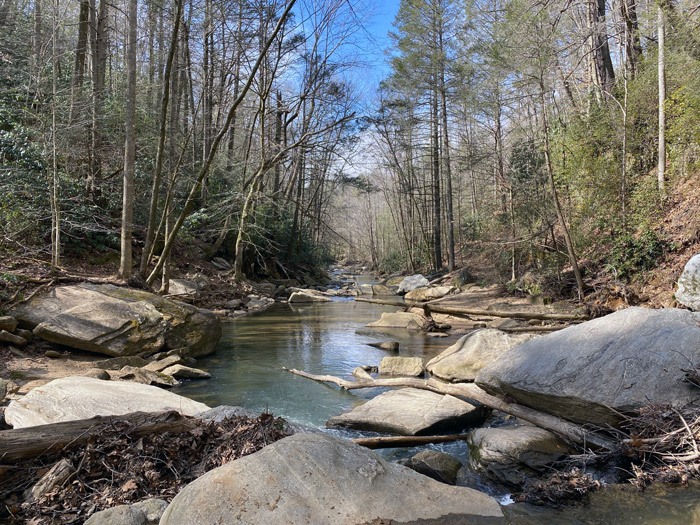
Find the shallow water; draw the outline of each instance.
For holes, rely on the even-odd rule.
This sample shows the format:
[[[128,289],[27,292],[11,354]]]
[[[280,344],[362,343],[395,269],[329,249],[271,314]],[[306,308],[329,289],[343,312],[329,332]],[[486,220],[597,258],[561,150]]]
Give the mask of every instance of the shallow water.
[[[388,352],[368,346],[369,342],[396,340],[400,342],[400,355],[431,358],[455,341],[458,336],[436,339],[404,330],[382,330],[365,328],[366,324],[379,318],[383,311],[397,311],[394,307],[337,299],[332,302],[298,306],[278,303],[265,311],[236,319],[224,325],[224,333],[216,354],[200,360],[198,366],[212,373],[212,380],[186,382],[173,391],[214,406],[223,404],[241,406],[255,412],[266,411],[300,424],[323,428],[327,420],[378,394],[376,389],[345,391],[284,372],[283,367],[296,368],[319,374],[330,374],[350,379],[353,368],[363,365],[377,365]],[[562,509],[545,509],[522,504],[504,506],[509,523],[523,525],[553,524],[562,525],[633,525],[700,525],[700,486],[696,485],[689,489],[669,486],[654,487],[642,493],[629,486],[593,494],[590,504]],[[431,446],[450,453],[466,464],[468,453],[466,445],[461,443]],[[394,460],[411,456],[418,449],[386,449],[379,452],[387,459]],[[472,477],[470,485],[498,496],[503,496],[491,486],[481,485],[479,477]]]
[[[353,368],[363,365],[377,365],[389,352],[371,347],[366,343],[390,340],[400,341],[399,355],[430,358],[451,344],[457,337],[435,339],[418,332],[403,330],[383,330],[365,328],[366,324],[379,318],[383,311],[396,311],[394,307],[337,299],[332,302],[311,304],[302,306],[277,304],[263,312],[240,318],[225,324],[223,335],[216,354],[199,361],[198,365],[212,374],[212,380],[188,382],[174,391],[213,406],[224,404],[241,406],[256,411],[268,411],[300,424],[323,426],[328,419],[377,394],[372,390],[342,391],[336,387],[322,384],[284,372],[283,368],[295,368],[318,374],[329,374],[351,379]]]

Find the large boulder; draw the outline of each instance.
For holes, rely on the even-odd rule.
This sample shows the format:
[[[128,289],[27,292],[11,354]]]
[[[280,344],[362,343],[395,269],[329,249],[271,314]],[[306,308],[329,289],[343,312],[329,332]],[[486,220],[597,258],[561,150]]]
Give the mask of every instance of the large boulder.
[[[174,410],[189,416],[194,416],[209,410],[208,406],[157,387],[131,382],[107,381],[86,377],[72,376],[54,380],[42,386],[33,389],[25,396],[11,402],[5,411],[5,420],[15,428],[20,428],[72,420],[86,419],[99,415],[120,415],[138,411],[147,412],[160,412]]]
[[[510,334],[497,329],[480,329],[469,333],[461,338],[427,363],[426,368],[432,375],[448,381],[459,382],[474,381],[479,371],[485,366],[495,361],[512,348],[535,337],[533,334],[521,333]]]
[[[682,304],[690,308],[695,311],[700,311],[700,253],[690,259],[686,264],[682,273],[678,281],[678,288],[675,294],[676,299]]]
[[[190,355],[195,357],[213,353],[221,335],[221,323],[212,312],[143,291],[117,287],[112,285],[83,284],[59,287],[46,294],[36,296],[14,309],[13,313],[21,323],[34,329],[35,335],[52,342],[84,350],[112,356],[137,355],[149,355],[164,349],[187,347]]]
[[[700,360],[700,314],[678,309],[651,309],[633,307],[528,341],[512,349],[501,358],[481,370],[476,379],[477,384],[491,393],[509,396],[519,403],[580,423],[590,423],[601,426],[619,424],[624,413],[630,413],[650,404],[670,404],[678,407],[700,403],[697,387],[685,382],[682,370],[696,365]]]
[[[264,525],[275,524],[321,524],[354,525],[376,523],[479,523],[488,524],[504,523],[503,514],[497,502],[490,496],[466,487],[451,487],[430,479],[399,465],[388,463],[373,452],[348,442],[323,434],[297,434],[274,443],[253,454],[236,460],[205,474],[187,486],[174,498],[161,519],[160,525],[200,524],[229,524]]]
[[[427,278],[420,274],[417,274],[405,277],[400,283],[398,287],[397,293],[399,294],[409,292],[418,288],[428,286],[429,282]]]
[[[439,299],[455,291],[455,287],[451,286],[437,286],[435,287],[420,287],[410,291],[405,294],[405,299],[413,301],[429,301]]]
[[[440,394],[420,389],[410,388],[401,389],[385,392],[344,414],[330,418],[326,425],[330,427],[342,427],[404,435],[424,435],[455,430],[481,423],[484,417],[484,410],[452,396]]]
[[[425,317],[419,314],[411,312],[383,312],[379,320],[366,325],[367,327],[378,328],[400,328],[416,330],[420,330],[427,320]]]
[[[469,436],[470,461],[473,468],[500,482],[515,486],[521,486],[529,479],[543,473],[548,466],[572,452],[562,441],[549,431],[533,426],[515,426],[499,428],[480,428],[473,431]]]

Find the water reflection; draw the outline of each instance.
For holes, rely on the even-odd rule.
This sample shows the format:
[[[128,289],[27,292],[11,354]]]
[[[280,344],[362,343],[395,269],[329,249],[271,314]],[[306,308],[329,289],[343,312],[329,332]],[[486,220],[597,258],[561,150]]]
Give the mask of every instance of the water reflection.
[[[212,373],[212,379],[205,382],[193,381],[176,388],[177,392],[213,406],[224,404],[241,406],[256,411],[266,410],[298,423],[323,427],[326,420],[375,395],[377,391],[361,390],[350,393],[284,372],[282,367],[302,369],[313,373],[328,374],[349,378],[354,367],[365,365],[377,365],[388,352],[368,346],[369,342],[396,340],[400,342],[400,355],[430,358],[456,340],[456,336],[437,340],[420,333],[403,330],[380,331],[365,328],[366,324],[379,318],[383,311],[396,311],[394,307],[343,300],[302,306],[278,304],[261,313],[237,319],[225,325],[222,340],[215,355],[201,360],[197,365]]]

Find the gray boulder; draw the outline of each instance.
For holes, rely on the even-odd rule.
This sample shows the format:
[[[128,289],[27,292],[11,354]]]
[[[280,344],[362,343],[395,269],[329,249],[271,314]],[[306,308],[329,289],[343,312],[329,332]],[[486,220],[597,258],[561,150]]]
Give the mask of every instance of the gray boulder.
[[[179,364],[175,364],[164,369],[162,373],[166,375],[171,376],[177,379],[207,379],[211,378],[211,374],[203,370]]]
[[[317,293],[313,293],[308,291],[298,291],[291,294],[288,300],[289,303],[304,303],[325,302],[329,302],[332,300],[328,297],[324,296]]]
[[[427,278],[420,274],[416,274],[409,276],[405,277],[399,284],[397,293],[404,293],[409,292],[418,288],[428,286],[429,282]]]
[[[154,498],[150,498],[131,505],[132,507],[143,512],[146,518],[146,525],[157,525],[166,509],[169,503],[161,499]]]
[[[551,464],[571,453],[570,448],[552,433],[534,426],[515,426],[499,428],[480,428],[473,431],[469,436],[470,461],[473,468],[500,482],[519,487],[530,478],[540,475]]]
[[[143,291],[112,286],[84,283],[77,285],[60,287],[40,296],[36,296],[14,309],[13,314],[21,323],[34,329],[34,334],[49,341],[80,349],[113,356],[134,355],[149,355],[167,348],[189,347],[190,355],[195,357],[213,353],[221,335],[221,325],[217,317],[211,312]]]
[[[450,286],[437,286],[435,287],[420,287],[410,291],[405,294],[405,299],[413,301],[429,301],[439,299],[454,292],[456,287]]]
[[[379,374],[383,375],[412,377],[418,377],[423,375],[423,360],[419,357],[410,357],[388,356],[382,359],[379,366]]]
[[[700,253],[690,259],[686,264],[682,273],[678,281],[678,288],[675,294],[677,301],[695,311],[700,311]]]
[[[342,427],[404,435],[427,435],[475,425],[483,421],[485,411],[455,397],[413,388],[404,388],[385,392],[344,414],[330,418],[326,425],[330,427]]]
[[[13,317],[9,316],[0,316],[0,330],[4,330],[11,333],[14,332],[17,327],[18,323],[17,319]]]
[[[352,525],[375,523],[443,523],[448,519],[452,523],[505,523],[499,504],[491,497],[470,488],[446,486],[399,465],[388,463],[373,452],[348,442],[324,434],[298,434],[276,442],[251,455],[236,460],[205,474],[185,487],[173,500],[162,517],[160,525],[198,524],[205,525],[221,523],[255,525],[284,524],[319,524]]]
[[[666,403],[679,407],[700,402],[697,388],[686,382],[682,370],[700,364],[700,314],[678,309],[651,309],[633,307],[525,342],[509,351],[500,359],[482,369],[475,382],[490,393],[510,396],[519,403],[580,423],[590,423],[602,426],[620,424],[621,414],[633,412],[649,404]]]
[[[378,321],[373,322],[366,325],[367,327],[378,328],[401,328],[415,330],[420,330],[426,321],[425,317],[419,314],[411,312],[384,312]]]
[[[458,473],[462,466],[461,462],[451,455],[436,450],[426,449],[416,454],[407,461],[405,465],[413,470],[443,483],[454,485],[456,482]]]
[[[140,509],[136,507],[127,505],[120,505],[93,514],[85,523],[85,525],[147,525],[147,519],[145,513]]]
[[[512,348],[537,336],[524,333],[511,334],[495,329],[480,329],[469,333],[461,338],[427,363],[426,368],[431,374],[444,380],[457,382],[474,381],[479,371],[485,366],[495,361]]]
[[[174,410],[188,416],[195,416],[210,409],[206,405],[153,386],[129,382],[105,381],[93,378],[72,376],[54,380],[42,386],[33,389],[25,396],[10,403],[5,412],[6,422],[15,428],[20,428],[71,420],[85,419],[100,415],[120,415],[138,411],[147,412],[159,412]]]

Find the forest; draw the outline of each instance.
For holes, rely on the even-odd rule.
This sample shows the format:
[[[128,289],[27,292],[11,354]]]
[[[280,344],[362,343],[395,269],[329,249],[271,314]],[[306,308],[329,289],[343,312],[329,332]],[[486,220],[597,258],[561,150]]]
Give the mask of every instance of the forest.
[[[337,261],[357,261],[379,271],[453,271],[484,276],[531,295],[548,292],[580,299],[589,291],[584,277],[597,274],[625,282],[657,266],[661,259],[699,236],[673,237],[663,227],[675,208],[694,202],[700,164],[700,8],[688,0],[585,0],[401,0],[386,51],[386,75],[375,90],[362,81],[371,65],[365,58],[368,22],[378,3],[365,0],[80,0],[0,0],[0,252],[3,258],[44,259],[57,269],[75,262],[112,268],[120,279],[167,290],[169,276],[188,260],[230,260],[234,279],[288,276]]]

